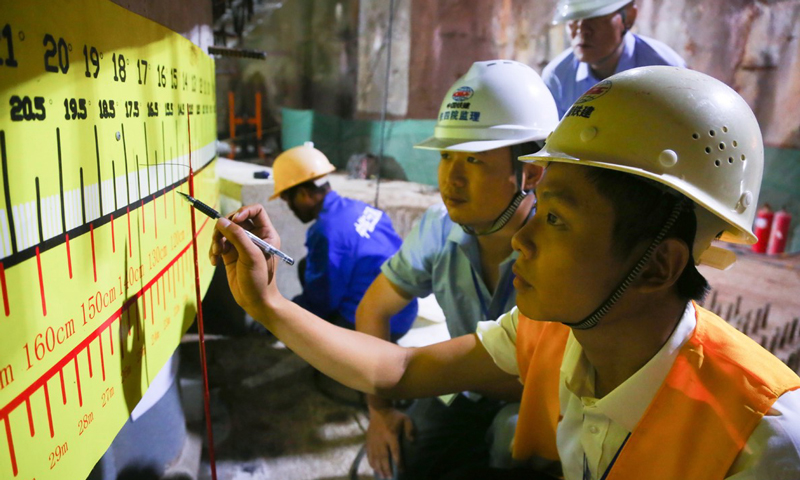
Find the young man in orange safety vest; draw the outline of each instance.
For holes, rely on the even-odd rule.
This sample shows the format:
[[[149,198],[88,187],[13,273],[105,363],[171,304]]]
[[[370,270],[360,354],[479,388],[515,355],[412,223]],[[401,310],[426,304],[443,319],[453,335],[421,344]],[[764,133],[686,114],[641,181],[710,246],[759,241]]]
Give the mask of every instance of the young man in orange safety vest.
[[[763,146],[758,124],[744,100],[729,87],[699,72],[667,67],[643,67],[611,76],[580,97],[538,153],[521,158],[546,166],[537,190],[537,214],[514,236],[517,307],[494,322],[480,323],[477,333],[423,348],[409,349],[330,325],[284,299],[275,286],[275,258],[266,259],[237,225],[252,219],[254,233],[275,244],[281,240],[261,207],[243,207],[232,221],[218,220],[211,261],[224,260],[234,298],[254,317],[318,369],[355,389],[390,397],[418,397],[475,389],[517,376],[525,385],[513,448],[515,458],[569,480],[672,479],[800,479],[800,377],[756,343],[696,303],[709,287],[694,265],[701,263],[724,269],[734,260],[729,252],[711,244],[714,239],[738,243],[754,243],[751,230],[763,171]],[[457,478],[536,478],[530,471],[503,473],[471,469]]]

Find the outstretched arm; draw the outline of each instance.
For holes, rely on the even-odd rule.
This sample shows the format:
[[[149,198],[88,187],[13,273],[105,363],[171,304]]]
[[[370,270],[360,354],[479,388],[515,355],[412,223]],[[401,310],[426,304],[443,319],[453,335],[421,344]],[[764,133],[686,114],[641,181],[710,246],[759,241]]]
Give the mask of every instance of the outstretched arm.
[[[261,205],[240,208],[230,219],[220,218],[217,223],[211,250],[211,260],[214,265],[221,259],[224,263],[231,290],[237,302],[256,320],[263,324],[291,349],[323,373],[352,388],[382,396],[410,398],[477,389],[508,379],[509,375],[498,368],[474,334],[422,348],[404,348],[360,332],[355,332],[337,327],[319,318],[283,297],[276,287],[277,258],[265,256],[245,235],[243,226],[276,247],[280,247],[280,239]]]

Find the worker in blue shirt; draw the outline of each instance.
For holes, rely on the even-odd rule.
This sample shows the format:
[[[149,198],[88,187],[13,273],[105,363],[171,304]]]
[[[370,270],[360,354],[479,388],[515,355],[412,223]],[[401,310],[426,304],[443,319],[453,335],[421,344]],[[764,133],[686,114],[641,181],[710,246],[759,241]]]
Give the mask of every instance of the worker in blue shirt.
[[[564,23],[572,46],[550,62],[542,71],[542,78],[554,97],[560,118],[569,113],[579,116],[583,109],[569,110],[574,102],[597,83],[616,73],[642,66],[660,65],[686,67],[685,61],[672,49],[660,41],[629,32],[637,18],[637,6],[633,0],[560,0],[553,20],[554,24]],[[598,87],[603,88],[602,82]]]
[[[331,189],[326,176],[335,169],[324,154],[308,142],[304,145],[290,149],[278,156],[273,164],[273,177],[275,181],[275,192],[270,200],[280,197],[303,223],[316,222],[307,230],[306,245],[309,254],[298,265],[303,292],[293,299],[295,303],[339,326],[354,330],[356,309],[365,292],[380,271],[381,265],[398,250],[402,241],[393,228],[390,218],[381,210],[360,201],[342,197]],[[417,304],[415,300],[391,318],[391,338],[394,342],[409,330],[417,315]]]
[[[407,236],[399,252],[386,262],[356,311],[357,330],[386,339],[388,319],[418,297],[434,294],[444,313],[448,332],[452,338],[474,334],[479,321],[496,318],[515,304],[512,266],[517,256],[511,247],[511,237],[533,216],[536,200],[532,192],[542,171],[515,160],[523,153],[537,151],[559,120],[553,98],[537,73],[525,64],[506,60],[475,62],[466,74],[455,82],[442,101],[433,136],[415,146],[439,152],[438,179],[442,202],[429,208]],[[370,423],[367,433],[367,456],[378,477],[405,480],[432,480],[467,463],[511,467],[510,450],[521,386],[515,381],[443,398],[419,398],[404,414],[393,407],[390,401],[369,395]]]

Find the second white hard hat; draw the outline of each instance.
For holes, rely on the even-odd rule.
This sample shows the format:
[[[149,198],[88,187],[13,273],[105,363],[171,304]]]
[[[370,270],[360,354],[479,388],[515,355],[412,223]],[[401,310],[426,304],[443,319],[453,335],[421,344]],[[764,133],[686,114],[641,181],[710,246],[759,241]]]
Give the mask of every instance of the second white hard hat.
[[[478,152],[544,139],[558,124],[558,115],[554,99],[542,80],[532,68],[519,62],[507,60],[494,60],[474,63],[467,73],[454,83],[447,93],[441,105],[433,136],[414,146],[421,149]]]

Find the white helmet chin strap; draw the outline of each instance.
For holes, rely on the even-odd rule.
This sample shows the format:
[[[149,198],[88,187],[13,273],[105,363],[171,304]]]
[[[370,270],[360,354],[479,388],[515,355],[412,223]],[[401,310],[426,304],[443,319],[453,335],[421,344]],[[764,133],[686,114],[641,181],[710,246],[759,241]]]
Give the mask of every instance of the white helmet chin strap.
[[[520,189],[515,195],[511,202],[502,213],[494,222],[488,230],[479,232],[467,225],[459,224],[465,233],[476,236],[481,236],[493,234],[503,228],[513,216],[521,203],[529,193]]]

